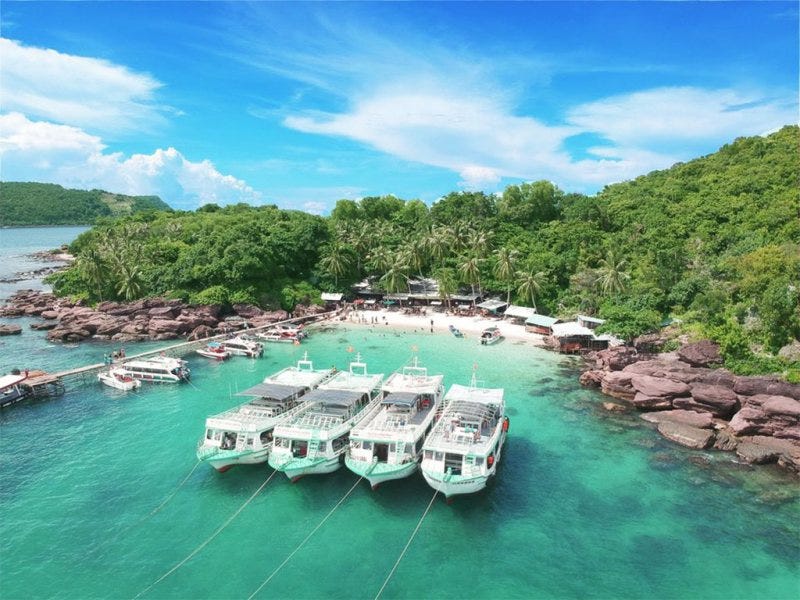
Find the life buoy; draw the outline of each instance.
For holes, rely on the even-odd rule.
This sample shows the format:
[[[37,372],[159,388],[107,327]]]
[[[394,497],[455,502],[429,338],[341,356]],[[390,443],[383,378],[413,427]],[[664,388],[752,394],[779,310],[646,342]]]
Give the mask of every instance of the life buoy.
[[[508,432],[510,422],[508,417],[505,417],[503,422],[502,427],[503,432]]]
[[[494,461],[494,457],[495,456],[491,455],[487,457],[487,463],[490,468],[493,465]]]

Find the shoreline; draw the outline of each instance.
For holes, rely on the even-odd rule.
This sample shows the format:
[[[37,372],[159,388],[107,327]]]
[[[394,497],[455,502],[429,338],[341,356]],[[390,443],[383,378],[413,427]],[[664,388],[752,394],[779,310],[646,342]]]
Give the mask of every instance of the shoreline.
[[[498,328],[504,338],[515,341],[525,342],[537,347],[547,348],[543,335],[525,331],[525,327],[502,319],[477,316],[463,316],[431,311],[424,314],[405,314],[395,310],[380,309],[378,310],[351,310],[328,321],[332,324],[347,324],[371,328],[378,327],[447,334],[452,335],[447,326],[452,325],[462,333],[464,338],[477,340],[484,329],[493,326]],[[377,318],[377,323],[371,320]]]

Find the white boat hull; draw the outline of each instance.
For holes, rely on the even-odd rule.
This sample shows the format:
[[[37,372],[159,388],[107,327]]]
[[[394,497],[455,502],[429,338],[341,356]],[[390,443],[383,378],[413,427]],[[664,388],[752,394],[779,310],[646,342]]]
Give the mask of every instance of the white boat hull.
[[[105,373],[100,373],[98,376],[99,381],[108,386],[123,391],[129,391],[137,389],[141,386],[141,382],[135,379],[129,377],[123,380],[120,379],[111,374]]]
[[[418,468],[418,461],[412,461],[401,464],[373,463],[364,461],[354,460],[347,455],[345,458],[345,466],[355,474],[363,477],[367,479],[374,490],[382,483],[393,480],[406,478],[414,473]]]
[[[224,472],[236,465],[243,465],[262,464],[268,461],[269,453],[269,447],[254,451],[241,452],[225,450],[220,450],[214,453],[204,452],[202,448],[198,452],[198,459],[207,463],[219,472]]]
[[[341,467],[341,461],[338,455],[332,458],[321,457],[312,459],[307,458],[297,459],[291,459],[287,461],[275,460],[270,456],[269,462],[270,466],[276,470],[284,473],[288,478],[294,482],[307,475],[311,475],[326,474],[334,472]]]

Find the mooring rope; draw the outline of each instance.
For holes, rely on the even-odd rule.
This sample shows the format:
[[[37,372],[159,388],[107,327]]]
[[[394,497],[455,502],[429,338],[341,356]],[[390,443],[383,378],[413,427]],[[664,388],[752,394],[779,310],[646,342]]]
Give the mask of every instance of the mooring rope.
[[[364,477],[360,477],[355,483],[321,521],[284,560],[259,586],[247,599],[252,600],[271,580],[291,559],[325,523],[328,519],[336,510],[356,488]]]
[[[378,600],[392,577],[419,530],[426,516],[431,508],[439,491],[435,491],[428,505],[398,558],[375,597],[375,600]]]
[[[138,598],[158,584],[185,564],[195,556],[223,531],[249,504],[265,487],[278,471],[273,471],[248,499],[216,530],[205,540],[187,556],[168,571],[135,596],[134,599]]]

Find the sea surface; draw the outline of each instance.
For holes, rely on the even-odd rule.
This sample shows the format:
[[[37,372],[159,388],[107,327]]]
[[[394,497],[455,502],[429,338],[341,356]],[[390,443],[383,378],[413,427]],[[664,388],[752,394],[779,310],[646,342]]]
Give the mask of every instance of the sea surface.
[[[21,404],[0,413],[0,598],[247,598],[280,567],[256,598],[375,598],[434,496],[420,475],[384,484],[376,492],[344,468],[330,475],[305,477],[294,485],[278,473],[254,496],[272,472],[266,465],[234,468],[222,475],[196,461],[195,450],[206,417],[240,403],[235,394],[307,354],[317,367],[345,367],[359,352],[372,372],[389,374],[415,357],[433,373],[444,373],[446,384],[468,383],[474,365],[485,386],[504,387],[511,423],[497,478],[485,491],[447,503],[437,496],[382,594],[388,598],[797,598],[800,578],[800,485],[776,469],[739,466],[731,454],[689,451],[667,442],[635,418],[607,413],[600,406],[605,397],[578,386],[576,361],[515,341],[482,347],[475,336],[458,339],[447,333],[338,326],[315,330],[302,346],[272,344],[262,359],[235,358],[222,364],[190,356],[191,384],[147,386],[128,394],[93,384],[72,388],[61,398]],[[0,373],[28,361],[55,369],[97,361],[108,345],[49,346],[41,333],[27,330],[12,340],[0,337]]]

